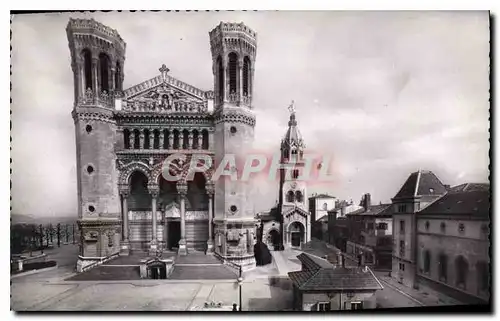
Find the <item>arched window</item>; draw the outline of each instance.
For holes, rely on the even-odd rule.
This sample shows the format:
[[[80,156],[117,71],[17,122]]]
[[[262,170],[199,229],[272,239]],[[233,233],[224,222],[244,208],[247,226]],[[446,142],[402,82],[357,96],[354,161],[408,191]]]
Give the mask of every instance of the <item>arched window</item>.
[[[193,130],[193,149],[199,149],[198,142],[199,133],[198,130]]]
[[[439,268],[438,267],[439,275],[439,280],[445,282],[447,281],[447,270],[448,266],[447,262],[447,258],[446,254],[442,253],[439,256],[438,262]]]
[[[132,143],[134,142],[130,142],[130,132],[127,128],[123,130],[124,144],[124,148],[129,150],[131,143],[134,144]]]
[[[202,133],[202,149],[207,150],[209,149],[209,134],[207,130],[203,130]]]
[[[456,276],[456,286],[465,289],[466,287],[468,271],[468,263],[464,257],[460,255],[456,258],[455,262]]]
[[[430,273],[431,257],[430,251],[429,250],[425,250],[424,253],[424,273]]]
[[[189,134],[188,130],[183,130],[183,136],[182,134],[183,138],[182,149],[188,149],[190,148],[189,143]]]
[[[179,139],[180,134],[178,130],[174,130],[173,133],[174,137],[173,142],[173,149],[178,150],[180,146],[180,137]]]
[[[327,210],[328,205],[326,204],[328,203],[324,203],[323,206],[323,210]]]
[[[296,191],[295,195],[296,199],[297,202],[302,203],[303,201],[303,195],[301,191]]]
[[[250,72],[251,64],[250,60],[248,56],[245,56],[243,63],[243,95],[248,97],[251,91],[250,88]]]
[[[297,179],[299,176],[299,171],[298,169],[294,169],[292,172],[292,177],[293,179]]]
[[[144,132],[144,149],[149,149],[150,145],[150,144],[154,143],[150,141],[150,131],[147,129],[145,129]]]
[[[159,149],[164,147],[162,146],[160,146],[160,133],[158,129],[155,129],[154,132],[153,149]]]
[[[294,193],[293,191],[289,191],[287,194],[287,202],[294,202]]]
[[[88,89],[93,89],[92,82],[92,56],[90,50],[86,49],[82,50],[82,55],[84,63],[84,87],[85,85],[84,92]]]
[[[224,99],[224,90],[225,86],[224,81],[224,70],[222,60],[220,56],[217,59],[217,65],[218,79],[217,77],[218,85],[218,94],[219,102],[223,101]]]
[[[487,291],[489,288],[489,281],[490,273],[488,264],[484,261],[478,261],[476,265],[476,269],[478,278],[478,287],[479,291]]]
[[[119,61],[117,61],[115,71],[115,80],[114,78],[115,85],[115,89],[118,90],[122,90],[121,85],[121,80],[120,82],[121,74],[121,66]]]
[[[284,159],[288,159],[289,155],[288,154],[288,149],[284,149],[283,152],[283,157]]]
[[[109,58],[105,53],[101,53],[99,56],[100,77],[100,87],[101,91],[104,91],[109,92],[109,74],[110,70],[109,69],[110,65]]]
[[[143,148],[140,145],[140,131],[138,129],[134,129],[134,140],[133,145],[134,149],[138,149]]]
[[[228,55],[228,59],[229,79],[229,91],[231,94],[237,92],[237,71],[238,57],[236,53],[233,52]]]

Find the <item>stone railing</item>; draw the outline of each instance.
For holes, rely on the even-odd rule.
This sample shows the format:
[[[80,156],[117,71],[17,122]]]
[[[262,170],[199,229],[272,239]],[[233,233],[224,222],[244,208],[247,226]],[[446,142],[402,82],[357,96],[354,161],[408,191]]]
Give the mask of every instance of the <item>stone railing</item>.
[[[137,221],[137,220],[141,221],[148,220],[152,220],[152,211],[129,211],[128,216],[129,220],[133,221]],[[157,221],[161,221],[162,219],[161,211],[157,210]]]
[[[84,96],[79,97],[78,101],[80,105],[100,105],[108,107],[114,107],[114,98],[115,100],[113,93],[109,93],[105,91],[102,91],[96,96],[90,88],[86,91]]]
[[[186,211],[186,220],[204,220],[208,219],[208,211]]]

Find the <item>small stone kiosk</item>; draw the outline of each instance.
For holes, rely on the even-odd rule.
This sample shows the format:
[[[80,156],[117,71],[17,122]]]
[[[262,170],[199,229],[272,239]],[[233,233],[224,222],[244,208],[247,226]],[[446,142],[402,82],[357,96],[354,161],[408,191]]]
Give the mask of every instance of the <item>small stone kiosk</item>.
[[[154,257],[145,258],[140,261],[140,275],[142,279],[168,279],[173,271],[174,265],[174,257],[166,258],[161,258],[161,251],[158,251]]]

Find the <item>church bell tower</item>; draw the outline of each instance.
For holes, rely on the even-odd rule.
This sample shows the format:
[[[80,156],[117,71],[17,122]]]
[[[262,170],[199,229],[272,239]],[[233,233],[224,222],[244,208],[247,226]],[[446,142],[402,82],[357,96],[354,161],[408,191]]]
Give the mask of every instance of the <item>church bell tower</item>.
[[[224,260],[233,262],[247,269],[255,266],[253,247],[255,243],[256,223],[254,216],[253,198],[250,194],[252,187],[250,181],[242,181],[241,177],[246,154],[250,152],[253,147],[255,119],[252,100],[254,72],[257,44],[256,33],[242,23],[221,23],[209,33],[213,65],[214,82],[215,154],[215,167],[229,160],[227,168],[232,173],[236,175],[237,179],[232,179],[227,176],[221,176],[215,183],[216,188],[214,221],[215,231],[215,254]],[[233,156],[236,162],[230,161]]]
[[[120,251],[121,227],[115,147],[117,128],[114,117],[115,99],[122,90],[123,78],[123,67],[125,59],[125,43],[116,31],[92,19],[70,19],[66,29],[71,58],[71,64],[74,80],[74,105],[72,113],[75,126],[77,187],[78,195],[78,224],[80,231],[80,250],[77,270],[82,271],[90,264]]]
[[[305,144],[298,127],[293,100],[288,109],[290,113],[287,132],[281,142],[281,146],[279,194],[280,226],[280,233],[281,239],[280,250],[293,246],[295,240],[292,239],[294,235],[300,237],[296,241],[300,243],[304,243],[310,241],[310,227],[311,229],[310,215],[308,211],[307,184],[303,178],[307,176],[304,157]]]

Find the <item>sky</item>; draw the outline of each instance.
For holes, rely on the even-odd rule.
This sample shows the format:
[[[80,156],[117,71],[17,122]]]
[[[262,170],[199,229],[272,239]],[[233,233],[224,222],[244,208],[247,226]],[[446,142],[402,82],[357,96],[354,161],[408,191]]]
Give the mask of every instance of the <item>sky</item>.
[[[127,44],[124,87],[127,88],[158,75],[160,65],[167,64],[171,76],[204,90],[213,90],[212,64],[208,32],[221,22],[243,22],[258,33],[253,100],[256,114],[255,149],[276,152],[287,128],[289,103],[294,100],[299,128],[309,151],[331,155],[333,160],[333,182],[308,187],[308,193],[326,193],[358,203],[363,193],[371,193],[372,202],[390,202],[410,173],[422,169],[431,170],[446,184],[455,185],[467,182],[488,182],[489,148],[489,17],[487,12],[335,12],[331,11],[287,12],[258,12],[102,13],[85,14],[79,13],[14,15],[12,23],[11,81],[12,139],[12,213],[40,216],[77,216],[76,157],[74,126],[71,116],[73,105],[73,80],[70,54],[65,29],[69,18],[93,18],[117,30]],[[260,186],[256,211],[266,210],[276,202],[278,189],[274,181]]]

